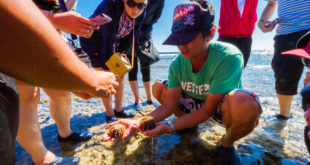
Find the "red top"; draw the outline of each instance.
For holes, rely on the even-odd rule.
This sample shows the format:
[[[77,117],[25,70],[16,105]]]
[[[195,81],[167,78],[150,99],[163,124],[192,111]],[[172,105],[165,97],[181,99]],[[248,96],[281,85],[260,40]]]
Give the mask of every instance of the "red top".
[[[219,37],[230,38],[238,38],[251,37],[253,32],[254,32],[255,24],[257,20],[257,15],[256,11],[258,2],[258,0],[245,0],[244,8],[243,13],[241,18],[240,12],[238,6],[238,0],[221,0],[220,18],[219,23]]]

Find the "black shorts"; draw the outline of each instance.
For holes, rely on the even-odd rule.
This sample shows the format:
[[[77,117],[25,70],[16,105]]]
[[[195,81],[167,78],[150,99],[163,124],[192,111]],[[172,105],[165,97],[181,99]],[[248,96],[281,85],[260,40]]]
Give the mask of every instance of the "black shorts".
[[[281,53],[288,50],[294,49],[296,48],[296,44],[300,37],[304,35],[309,30],[304,30],[302,31],[296,32],[284,35],[278,35],[274,37],[275,42],[274,47],[274,55],[272,61],[272,68],[274,71],[275,83],[275,87],[277,94],[286,95],[293,95],[297,94],[298,83],[301,77],[303,70],[304,66],[303,65],[300,57],[294,56],[282,55]]]
[[[1,162],[0,164],[14,164],[15,160],[15,141],[18,127],[19,115],[19,99],[17,94],[14,89],[8,86],[7,86],[5,82],[3,82],[0,76],[0,158]]]

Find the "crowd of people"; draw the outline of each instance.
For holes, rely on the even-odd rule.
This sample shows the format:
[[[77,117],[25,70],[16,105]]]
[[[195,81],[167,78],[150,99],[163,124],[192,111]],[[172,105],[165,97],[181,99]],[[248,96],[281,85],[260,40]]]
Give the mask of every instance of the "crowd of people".
[[[15,139],[30,154],[34,164],[79,164],[79,157],[59,157],[46,148],[42,139],[37,113],[37,107],[40,100],[40,86],[50,98],[50,111],[58,129],[58,140],[64,142],[72,141],[79,142],[89,140],[95,133],[73,131],[70,126],[71,108],[71,92],[84,98],[97,97],[101,98],[106,111],[106,121],[109,125],[122,124],[126,126],[126,132],[122,138],[127,138],[137,129],[150,138],[166,133],[170,134],[174,131],[196,128],[198,124],[202,123],[209,119],[224,127],[226,131],[219,144],[219,152],[223,164],[243,164],[234,146],[234,142],[250,134],[258,124],[263,110],[258,97],[255,93],[242,89],[241,80],[242,72],[246,65],[251,54],[252,37],[257,19],[256,11],[259,0],[221,0],[218,42],[212,40],[217,29],[214,22],[215,12],[211,3],[205,0],[191,0],[178,4],[174,11],[171,33],[163,44],[176,46],[181,53],[172,62],[169,68],[168,79],[156,81],[151,88],[151,79],[150,60],[145,61],[145,55],[155,56],[157,52],[152,40],[152,28],[160,17],[164,7],[165,0],[103,0],[98,6],[91,17],[103,13],[112,18],[111,22],[101,25],[89,18],[85,18],[75,12],[77,0],[52,0],[12,1],[0,0],[0,19],[3,24],[0,29],[4,33],[0,45],[2,51],[0,72],[0,158],[3,164],[15,164]],[[271,32],[278,23],[272,67],[275,74],[275,87],[279,103],[280,112],[276,117],[280,120],[287,120],[291,118],[290,109],[292,99],[297,93],[298,83],[303,71],[304,64],[309,67],[310,51],[310,13],[307,7],[310,3],[306,0],[287,1],[283,0],[267,0],[268,2],[258,22],[258,27],[264,32]],[[148,105],[153,105],[152,94],[161,105],[147,115],[154,118],[156,126],[153,130],[143,131],[137,128],[140,119],[133,120],[117,118],[133,118],[135,114],[124,111],[122,105],[124,86],[124,76],[115,76],[110,70],[106,63],[115,52],[126,52],[129,58],[134,55],[133,69],[128,73],[130,87],[133,93],[135,110],[143,110],[139,94],[137,76],[139,60]],[[307,88],[310,81],[310,69],[304,81],[305,87],[302,94],[306,120],[309,124],[305,128],[305,143],[310,153],[310,88]],[[80,60],[68,45],[68,40],[62,36],[62,32],[80,36],[80,46],[89,56],[92,69]],[[278,4],[278,18],[276,23],[269,20]],[[174,114],[177,120],[162,121]],[[115,95],[115,109],[113,110],[112,99]],[[106,140],[118,140],[106,135]],[[63,11],[62,1],[68,11]]]

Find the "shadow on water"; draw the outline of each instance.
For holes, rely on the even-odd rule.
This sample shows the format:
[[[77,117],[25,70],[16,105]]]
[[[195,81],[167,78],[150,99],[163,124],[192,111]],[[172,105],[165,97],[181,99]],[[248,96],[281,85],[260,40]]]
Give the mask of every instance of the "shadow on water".
[[[46,95],[42,94],[43,101],[39,104],[38,113],[43,138],[45,146],[57,155],[70,156],[77,156],[81,158],[80,164],[92,164],[96,165],[107,164],[133,164],[138,165],[167,164],[210,164],[214,165],[221,164],[218,152],[218,142],[225,133],[225,128],[208,121],[199,125],[197,132],[174,133],[171,135],[162,135],[152,139],[146,137],[140,133],[135,133],[129,138],[124,140],[113,142],[107,142],[103,141],[102,136],[106,130],[105,115],[103,106],[100,99],[93,99],[89,101],[85,101],[73,98],[73,109],[71,121],[71,126],[73,130],[80,131],[87,131],[95,132],[97,135],[87,142],[75,144],[61,143],[60,145],[57,140],[57,128],[49,113],[48,99]],[[299,104],[301,99],[299,95],[294,98],[292,105],[292,113],[294,118],[287,121],[280,121],[273,116],[279,111],[274,88],[274,83],[273,74],[270,64],[272,55],[260,52],[252,54],[247,67],[244,71],[242,77],[243,87],[256,93],[260,98],[264,110],[259,124],[252,133],[236,142],[235,147],[240,154],[244,165],[286,165],[305,164],[309,158],[308,154],[303,141],[303,129],[305,125],[302,111]],[[160,61],[152,66],[152,76],[153,82],[158,79],[167,79],[169,65],[173,57],[162,57]],[[126,82],[124,96],[124,109],[128,111],[134,111],[133,105],[134,99],[130,90],[128,82]],[[17,158],[17,165],[26,165],[31,164],[31,158],[18,144],[16,148]],[[142,105],[146,107],[146,100],[145,91],[140,83],[139,90],[142,100]],[[141,112],[135,112],[138,117],[150,112],[154,107],[150,107]],[[155,102],[154,105],[156,108],[159,104]],[[300,83],[298,87],[303,87]]]

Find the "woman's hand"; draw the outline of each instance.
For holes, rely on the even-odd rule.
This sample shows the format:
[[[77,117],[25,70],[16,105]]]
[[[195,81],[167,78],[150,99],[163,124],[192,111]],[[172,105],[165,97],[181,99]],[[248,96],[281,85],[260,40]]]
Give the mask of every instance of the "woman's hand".
[[[85,38],[90,38],[92,35],[95,29],[97,30],[100,28],[97,24],[96,22],[92,21],[89,19],[83,17],[78,13],[71,11],[67,11],[69,12],[57,13],[53,14],[53,13],[48,16],[48,18],[52,24],[53,24],[56,29],[59,29],[67,33],[78,35]]]

